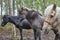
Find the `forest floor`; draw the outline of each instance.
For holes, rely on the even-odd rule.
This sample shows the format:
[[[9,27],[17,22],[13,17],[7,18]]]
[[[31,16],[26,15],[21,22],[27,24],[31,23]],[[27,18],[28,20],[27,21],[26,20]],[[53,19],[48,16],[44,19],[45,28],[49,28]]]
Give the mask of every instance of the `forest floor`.
[[[10,30],[5,30],[1,28],[0,29],[0,40],[20,40],[20,34],[18,28],[16,31],[16,37],[14,37],[12,30],[8,29]],[[34,40],[34,34],[32,29],[29,30],[23,29],[23,39],[26,40]],[[55,35],[52,30],[51,32],[50,30],[49,34],[43,34],[45,33],[41,32],[41,39],[44,40],[54,40],[55,36]]]

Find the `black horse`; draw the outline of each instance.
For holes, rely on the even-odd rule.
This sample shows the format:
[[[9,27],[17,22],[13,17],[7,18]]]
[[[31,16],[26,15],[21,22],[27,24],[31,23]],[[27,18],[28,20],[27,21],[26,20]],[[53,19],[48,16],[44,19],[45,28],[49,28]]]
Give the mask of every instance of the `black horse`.
[[[12,23],[19,29],[21,37],[21,40],[23,40],[22,31],[22,29],[31,29],[30,23],[28,22],[29,21],[21,17],[17,16],[12,16],[4,15],[2,19],[2,24],[0,25],[5,26],[8,22]]]
[[[17,11],[20,13],[19,16],[11,16],[5,15],[3,16],[3,20],[1,25],[4,26],[9,22],[15,24],[16,27],[20,30],[21,40],[23,40],[22,33],[22,29],[33,29],[34,31],[34,36],[35,40],[37,40],[38,37],[39,39],[40,40],[41,40],[41,31],[40,30],[42,29],[43,23],[44,21],[42,16],[40,15],[42,14],[38,14],[40,13],[34,10],[23,9],[20,11],[21,10]],[[25,20],[25,18],[26,18],[26,19]]]

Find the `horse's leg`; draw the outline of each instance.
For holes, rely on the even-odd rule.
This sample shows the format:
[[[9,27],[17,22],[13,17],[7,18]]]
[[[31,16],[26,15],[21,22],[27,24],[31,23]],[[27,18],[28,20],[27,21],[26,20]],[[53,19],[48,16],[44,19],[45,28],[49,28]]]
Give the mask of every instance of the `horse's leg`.
[[[22,29],[20,29],[20,36],[21,36],[20,40],[23,40],[22,31]]]
[[[37,29],[36,31],[34,28],[34,39],[37,40],[38,40],[38,36],[39,38],[39,40],[41,40],[41,34],[40,30]]]
[[[57,32],[58,32],[58,30],[56,26],[54,29],[53,27],[53,31],[55,34],[55,40],[58,40],[58,36],[59,36]]]
[[[39,34],[39,40],[41,40],[41,32],[40,30],[38,36]]]
[[[55,40],[60,40],[60,34],[58,32],[55,36]]]
[[[58,36],[60,35],[56,34],[55,39],[56,40],[60,39],[59,38]]]
[[[36,36],[36,30],[34,28],[33,32],[34,30],[34,39],[36,40],[37,39]]]
[[[41,40],[41,33],[40,29],[37,29],[37,36],[39,40]]]

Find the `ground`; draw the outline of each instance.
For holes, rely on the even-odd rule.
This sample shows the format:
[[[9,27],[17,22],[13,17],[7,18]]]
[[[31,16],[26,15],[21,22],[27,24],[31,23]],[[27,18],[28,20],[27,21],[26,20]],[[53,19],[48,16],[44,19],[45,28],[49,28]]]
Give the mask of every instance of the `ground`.
[[[10,30],[5,30],[1,28],[0,29],[0,40],[19,40],[20,39],[20,35],[19,30],[16,30],[16,34],[17,33],[15,38],[12,31],[13,30],[8,29]],[[24,29],[23,32],[23,39],[26,40],[34,40],[34,34],[32,29],[28,30]],[[41,32],[41,39],[44,40],[54,40],[55,35],[52,30],[51,32],[50,30],[49,34],[43,34],[45,33]]]

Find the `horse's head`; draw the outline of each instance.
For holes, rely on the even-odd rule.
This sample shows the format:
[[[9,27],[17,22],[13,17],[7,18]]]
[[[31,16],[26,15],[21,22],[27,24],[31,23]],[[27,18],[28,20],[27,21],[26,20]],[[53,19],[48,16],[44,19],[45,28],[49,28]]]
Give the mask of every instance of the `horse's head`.
[[[27,19],[29,20],[33,20],[37,17],[38,13],[38,12],[32,9],[30,10],[29,10],[27,15],[26,16]]]
[[[4,15],[2,19],[2,21],[1,26],[5,26],[8,22],[9,18],[8,20],[8,15]]]
[[[26,16],[28,13],[28,9],[26,8],[19,8],[18,11],[19,16],[23,18],[26,18]]]
[[[45,33],[49,33],[50,30],[53,29],[53,24],[55,23],[56,19],[56,5],[54,4],[55,5],[51,5],[47,7],[44,14],[45,14],[45,20],[43,25],[43,29]]]

